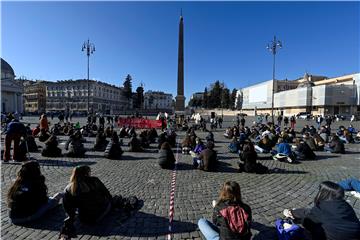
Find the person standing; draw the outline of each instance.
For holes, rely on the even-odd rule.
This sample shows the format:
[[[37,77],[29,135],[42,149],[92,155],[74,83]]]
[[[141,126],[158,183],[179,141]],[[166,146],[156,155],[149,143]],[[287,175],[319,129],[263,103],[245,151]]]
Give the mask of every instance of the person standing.
[[[13,152],[13,160],[16,161],[20,161],[24,160],[25,156],[22,156],[22,153],[19,147],[21,138],[23,135],[26,139],[27,134],[26,132],[26,128],[23,123],[21,123],[17,120],[13,119],[8,125],[5,131],[5,146],[3,160],[5,162],[9,162],[10,158],[10,153],[11,145],[12,141],[14,141]]]

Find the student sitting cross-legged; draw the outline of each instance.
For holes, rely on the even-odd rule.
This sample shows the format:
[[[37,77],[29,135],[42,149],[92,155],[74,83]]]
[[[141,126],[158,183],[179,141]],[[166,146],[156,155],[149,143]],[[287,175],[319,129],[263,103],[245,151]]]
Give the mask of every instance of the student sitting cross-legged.
[[[11,222],[15,224],[20,224],[33,221],[41,217],[49,210],[57,206],[60,200],[63,196],[63,193],[58,193],[49,198],[47,192],[47,187],[45,184],[45,177],[41,173],[39,164],[35,161],[24,162],[17,174],[17,178],[10,188],[7,195],[8,207],[10,208],[9,215]]]
[[[250,207],[242,201],[241,193],[239,183],[232,181],[227,181],[222,187],[220,192],[218,201],[214,203],[214,208],[212,222],[202,218],[198,221],[198,225],[201,232],[205,237],[206,240],[250,240],[252,235],[250,230],[252,219],[252,213]]]

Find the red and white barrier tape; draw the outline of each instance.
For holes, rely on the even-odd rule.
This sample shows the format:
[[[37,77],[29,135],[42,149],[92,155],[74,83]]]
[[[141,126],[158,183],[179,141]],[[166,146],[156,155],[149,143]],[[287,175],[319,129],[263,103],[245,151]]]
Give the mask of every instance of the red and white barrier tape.
[[[170,199],[169,216],[169,226],[168,230],[169,232],[166,239],[171,240],[172,236],[172,231],[174,215],[175,196],[176,182],[176,175],[177,167],[179,160],[179,151],[181,151],[181,147],[179,150],[179,144],[177,140],[177,145],[178,147],[176,155],[176,159],[175,166],[172,172],[171,181]]]

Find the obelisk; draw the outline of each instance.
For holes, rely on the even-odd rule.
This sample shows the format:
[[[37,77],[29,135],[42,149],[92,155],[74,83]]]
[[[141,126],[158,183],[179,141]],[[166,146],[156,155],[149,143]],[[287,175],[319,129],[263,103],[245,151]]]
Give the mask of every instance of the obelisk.
[[[178,67],[177,88],[177,96],[174,98],[176,99],[175,110],[176,111],[180,112],[185,110],[185,106],[184,87],[184,60],[183,43],[184,45],[183,38],[183,17],[181,12],[179,27],[179,36],[178,57]]]

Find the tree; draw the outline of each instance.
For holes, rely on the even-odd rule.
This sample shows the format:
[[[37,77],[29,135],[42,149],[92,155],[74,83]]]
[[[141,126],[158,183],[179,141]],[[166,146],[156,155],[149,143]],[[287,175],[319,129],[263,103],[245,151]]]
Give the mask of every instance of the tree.
[[[221,82],[217,80],[214,84],[211,85],[210,95],[208,101],[208,107],[211,108],[217,108],[221,106],[221,95],[222,89],[220,83]]]
[[[231,98],[230,105],[231,103],[231,109],[233,110],[235,109],[235,105],[237,90],[235,87],[232,91],[230,98]]]
[[[208,108],[208,92],[207,87],[205,87],[204,92],[203,98],[203,102],[202,107],[206,109]]]
[[[228,88],[224,88],[222,89],[221,100],[222,105],[221,107],[223,108],[227,108],[227,110],[230,106],[230,92]]]
[[[127,77],[126,77],[123,85],[124,89],[124,96],[128,99],[130,99],[132,96],[132,78],[130,74],[128,74]]]
[[[135,96],[134,107],[137,108],[141,109],[143,105],[144,99],[144,94],[143,96],[144,90],[142,86],[138,86],[140,87],[137,87]]]

